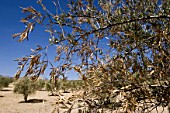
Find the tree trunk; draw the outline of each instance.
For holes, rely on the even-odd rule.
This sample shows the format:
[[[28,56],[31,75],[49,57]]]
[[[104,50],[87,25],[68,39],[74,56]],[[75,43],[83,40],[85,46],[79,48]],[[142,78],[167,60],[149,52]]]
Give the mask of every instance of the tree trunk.
[[[24,94],[24,101],[27,102],[27,99],[28,95],[26,94]]]

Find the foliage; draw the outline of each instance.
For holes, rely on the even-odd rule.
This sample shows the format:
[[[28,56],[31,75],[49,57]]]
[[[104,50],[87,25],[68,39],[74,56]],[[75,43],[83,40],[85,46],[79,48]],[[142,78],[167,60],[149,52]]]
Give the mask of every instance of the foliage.
[[[63,91],[64,92],[68,92],[73,91],[71,92],[76,91],[83,89],[83,81],[79,80],[62,80],[61,83],[61,88]]]
[[[45,86],[45,82],[48,81],[43,79],[38,79],[38,81],[36,81],[38,86],[38,90],[42,90]]]
[[[8,87],[9,84],[13,82],[13,78],[4,76],[0,76],[0,89],[1,91],[4,87]]]
[[[39,85],[35,82],[30,80],[30,78],[26,77],[22,77],[24,78],[21,78],[15,82],[14,87],[14,88],[13,92],[16,93],[23,94],[24,97],[24,101],[27,102],[28,95],[34,94],[38,89],[37,85],[38,86]]]
[[[68,80],[68,84],[70,85],[68,85],[70,90],[73,91],[75,91],[82,90],[84,85],[82,80]]]
[[[50,92],[51,92],[52,95],[54,95],[54,92],[58,92],[62,90],[63,92],[64,93],[72,91],[72,92],[75,91],[81,90],[83,87],[83,82],[80,80],[67,80],[57,79],[59,80],[55,81],[55,83],[53,83],[50,81],[46,81],[45,84],[45,89]]]
[[[23,32],[13,35],[14,38],[19,36],[19,43],[28,38],[28,35],[33,29],[36,24],[42,25],[50,35],[49,42],[49,46],[43,47],[37,44],[37,48],[33,50],[33,54],[30,56],[17,59],[19,63],[20,67],[15,76],[17,79],[28,63],[28,67],[25,76],[34,74],[36,79],[39,75],[44,73],[44,71],[48,64],[47,54],[42,53],[51,46],[56,46],[56,56],[54,60],[58,66],[55,67],[51,62],[51,79],[55,81],[60,75],[65,79],[65,74],[68,70],[73,69],[79,73],[85,85],[84,89],[83,96],[79,96],[88,105],[87,109],[92,111],[102,109],[106,109],[123,110],[123,112],[132,112],[136,111],[149,112],[160,106],[164,107],[168,106],[170,98],[170,51],[170,1],[160,0],[148,1],[150,0],[117,0],[119,1],[111,0],[71,0],[68,5],[69,10],[63,10],[60,6],[59,2],[53,2],[57,12],[54,14],[49,10],[46,7],[42,0],[38,0],[38,4],[42,7],[43,11],[38,11],[32,7],[22,8],[22,12],[30,14],[21,20],[27,27]],[[80,59],[79,63],[74,59]],[[92,105],[94,105],[92,110]]]
[[[70,89],[70,85],[68,81],[66,80],[62,80],[62,82],[61,89],[63,90],[63,94],[64,93],[70,92],[67,90]]]
[[[48,91],[52,93],[53,95],[54,86],[53,88],[52,84],[48,81],[45,82],[45,87],[46,91]]]
[[[46,81],[45,84],[45,89],[50,92],[51,92],[51,95],[54,95],[55,92],[59,92],[59,91],[61,88],[61,81],[59,79],[58,81],[54,81],[56,82],[54,83],[50,81]]]

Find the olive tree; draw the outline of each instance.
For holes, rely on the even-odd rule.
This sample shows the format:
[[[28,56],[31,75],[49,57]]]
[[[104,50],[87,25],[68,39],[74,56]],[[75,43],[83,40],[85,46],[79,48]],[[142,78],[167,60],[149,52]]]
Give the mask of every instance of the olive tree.
[[[60,79],[56,80],[55,81],[53,80],[49,80],[45,82],[45,89],[50,92],[51,92],[51,96],[55,96],[55,93],[58,93],[60,91],[62,84]]]
[[[19,37],[18,41],[21,42],[27,39],[29,34],[37,24],[42,25],[50,35],[49,43],[46,47],[42,47],[39,45],[34,49],[32,55],[17,59],[20,65],[20,67],[15,76],[18,79],[23,69],[27,67],[27,70],[25,76],[33,74],[38,76],[33,77],[37,79],[40,74],[43,74],[48,64],[47,54],[42,54],[51,46],[56,46],[56,52],[54,62],[59,65],[55,66],[51,62],[51,78],[62,76],[65,79],[65,74],[68,70],[73,69],[78,72],[85,84],[83,100],[88,106],[91,111],[94,111],[100,109],[109,109],[122,110],[126,112],[140,111],[147,112],[151,111],[159,106],[166,107],[170,102],[170,57],[170,1],[160,0],[155,0],[151,1],[147,0],[81,0],[72,0],[67,3],[68,10],[63,10],[63,9],[59,1],[55,2],[53,0],[54,6],[54,10],[48,9],[42,0],[38,0],[37,4],[41,6],[43,10],[36,9],[32,7],[21,8],[23,12],[29,14],[20,21],[27,25],[25,31],[13,35],[14,38]],[[96,104],[92,107],[94,96],[96,100]],[[78,63],[76,59],[80,59]]]
[[[45,84],[45,90],[52,93],[50,94],[53,96],[54,95],[53,91],[54,93],[54,85],[51,84],[50,81],[46,81]]]
[[[27,102],[28,95],[34,94],[38,89],[39,88],[37,83],[35,82],[30,80],[30,78],[26,77],[22,77],[24,78],[21,78],[14,83],[14,88],[13,92],[16,93],[23,94],[24,98],[24,101]]]
[[[13,82],[13,78],[9,77],[3,76],[0,75],[0,89],[1,91],[4,87],[8,87],[9,84]]]
[[[38,79],[37,81],[38,89],[39,90],[41,91],[42,90],[45,88],[45,84],[47,80],[42,79]]]

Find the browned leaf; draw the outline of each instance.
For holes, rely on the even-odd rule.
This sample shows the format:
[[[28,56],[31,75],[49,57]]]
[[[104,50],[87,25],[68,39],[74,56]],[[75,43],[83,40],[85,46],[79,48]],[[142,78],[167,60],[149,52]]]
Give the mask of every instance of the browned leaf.
[[[21,71],[22,70],[18,70],[18,71],[15,75],[14,77],[16,80],[20,77]]]
[[[47,66],[47,64],[45,64],[41,69],[41,70],[40,74],[44,74],[44,72]]]
[[[21,42],[25,39],[29,40],[28,39],[28,30],[26,29],[25,31],[21,33],[20,38],[18,41]]]
[[[36,51],[39,51],[43,49],[40,45],[37,45]]]
[[[60,55],[56,56],[54,60],[55,62],[60,60]]]
[[[17,37],[21,35],[21,33],[16,33],[18,34],[13,34],[12,36],[13,38]]]
[[[23,18],[20,20],[22,23],[27,23],[29,21],[27,19]]]
[[[26,13],[27,12],[31,12],[29,13],[40,15],[31,5],[30,7],[24,8],[20,7],[22,8],[22,12]]]
[[[39,76],[32,76],[29,78],[33,81],[36,81],[37,80]]]

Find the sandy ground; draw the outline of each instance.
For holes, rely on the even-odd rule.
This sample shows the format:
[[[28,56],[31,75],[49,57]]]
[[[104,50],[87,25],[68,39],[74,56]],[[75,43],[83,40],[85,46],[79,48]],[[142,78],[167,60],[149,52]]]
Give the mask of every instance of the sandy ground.
[[[12,86],[8,87],[10,88],[4,88],[4,91],[0,91],[0,113],[52,113],[56,106],[54,105],[57,100],[58,97],[56,96],[48,96],[48,92],[46,91],[37,91],[37,93],[28,97],[28,100],[33,99],[37,99],[44,100],[43,102],[39,103],[21,103],[23,100],[23,96],[20,94],[14,94],[12,90]],[[66,97],[72,94],[66,93],[68,94],[64,94],[65,98]],[[167,109],[165,109],[162,113],[168,113]],[[73,110],[72,113],[77,113],[77,111]],[[160,113],[161,113],[162,110],[160,107],[159,112]],[[152,113],[156,113],[156,111],[152,111]],[[62,113],[62,111],[60,112]],[[55,113],[57,113],[56,111]]]
[[[55,110],[55,112],[53,113],[58,113],[55,109],[58,106],[54,103],[56,103],[59,97],[57,96],[48,96],[49,93],[46,91],[37,91],[35,94],[28,96],[28,100],[33,100],[31,99],[40,100],[45,100],[41,102],[36,102],[26,103],[22,102],[24,101],[23,96],[22,94],[14,94],[13,91],[13,87],[11,84],[8,88],[4,88],[3,91],[0,91],[0,113],[51,113]],[[66,98],[70,97],[73,94],[71,93],[62,93],[63,97]],[[62,111],[61,108],[59,113],[64,113],[62,112],[66,111],[63,109]],[[77,110],[72,110],[72,113],[77,113]]]
[[[56,108],[51,104],[55,103],[56,97],[54,96],[48,96],[48,92],[44,91],[37,91],[37,93],[33,95],[31,95],[28,97],[28,101],[30,99],[41,99],[46,100],[46,101],[39,103],[21,103],[19,102],[23,101],[23,96],[20,94],[15,94],[12,92],[12,88],[5,88],[6,91],[0,91],[0,95],[4,97],[0,97],[0,113],[51,113],[54,108]]]

